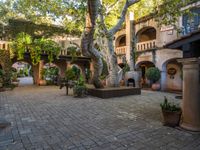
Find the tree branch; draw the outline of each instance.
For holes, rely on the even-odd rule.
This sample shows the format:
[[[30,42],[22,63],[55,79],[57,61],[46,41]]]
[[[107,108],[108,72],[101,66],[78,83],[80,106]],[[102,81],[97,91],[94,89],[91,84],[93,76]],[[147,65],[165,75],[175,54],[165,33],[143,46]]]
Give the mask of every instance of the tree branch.
[[[118,22],[114,27],[109,30],[109,33],[113,35],[120,29],[125,19],[125,16],[129,7],[134,4],[140,1],[141,0],[126,0],[126,2],[123,8],[121,13],[120,18],[118,21]]]

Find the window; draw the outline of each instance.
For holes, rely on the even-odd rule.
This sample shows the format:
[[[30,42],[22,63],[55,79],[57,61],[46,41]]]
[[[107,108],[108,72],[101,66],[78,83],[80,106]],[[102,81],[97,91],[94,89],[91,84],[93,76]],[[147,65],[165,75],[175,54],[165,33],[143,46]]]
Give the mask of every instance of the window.
[[[200,8],[193,8],[195,9],[191,9],[191,15],[183,15],[183,20],[182,18],[183,22],[182,21],[183,28],[183,35],[187,35],[187,34],[195,31],[199,29],[200,25]]]

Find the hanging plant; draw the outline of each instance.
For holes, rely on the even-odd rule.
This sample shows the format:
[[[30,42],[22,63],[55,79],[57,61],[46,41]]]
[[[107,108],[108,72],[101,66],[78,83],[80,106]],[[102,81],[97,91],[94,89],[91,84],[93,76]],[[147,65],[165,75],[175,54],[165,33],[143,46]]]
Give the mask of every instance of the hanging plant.
[[[32,40],[31,36],[23,32],[21,33],[19,33],[14,41],[12,42],[11,47],[12,51],[17,55],[18,60],[20,60],[24,59],[24,54],[25,52],[29,52],[30,54],[33,65],[34,65],[38,64],[41,59],[41,55],[44,51],[48,56],[49,63],[50,62],[52,62],[56,56],[57,58],[61,49],[61,47],[55,41],[48,39],[44,39],[44,38]]]
[[[21,33],[19,33],[16,38],[11,44],[11,48],[14,53],[18,55],[17,56],[18,60],[20,60],[24,59],[24,53],[30,49],[31,48],[32,40],[31,36],[23,32]]]
[[[80,50],[78,50],[78,47],[71,45],[73,46],[68,47],[67,50],[67,54],[71,56],[72,58],[72,62],[76,61],[77,60],[77,56],[80,56],[81,54]]]
[[[61,46],[60,48],[59,44],[52,40],[49,39],[45,40],[44,38],[42,45],[42,47],[45,52],[48,56],[48,59],[50,63],[54,60],[54,56],[55,57],[57,58],[61,49]]]

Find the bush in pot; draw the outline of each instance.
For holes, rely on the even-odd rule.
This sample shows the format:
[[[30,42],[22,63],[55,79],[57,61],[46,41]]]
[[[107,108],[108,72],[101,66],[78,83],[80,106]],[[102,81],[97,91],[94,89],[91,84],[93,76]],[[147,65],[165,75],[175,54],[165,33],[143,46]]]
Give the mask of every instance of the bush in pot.
[[[153,90],[159,90],[160,88],[160,84],[156,82],[160,79],[161,75],[160,70],[158,68],[154,67],[151,67],[147,69],[146,74],[147,79],[150,80],[152,87]]]
[[[163,125],[174,127],[178,125],[179,125],[181,114],[181,108],[178,106],[167,101],[169,100],[165,97],[164,98],[164,102],[160,104],[162,110],[163,120]]]

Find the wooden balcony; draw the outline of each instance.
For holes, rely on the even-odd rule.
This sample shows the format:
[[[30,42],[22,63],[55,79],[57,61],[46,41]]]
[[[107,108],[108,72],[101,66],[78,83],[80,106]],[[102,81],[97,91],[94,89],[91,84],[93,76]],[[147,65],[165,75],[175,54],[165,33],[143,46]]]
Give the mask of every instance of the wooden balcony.
[[[126,54],[127,46],[120,46],[122,47],[117,47],[115,50],[116,54],[119,55],[125,55]]]
[[[140,51],[152,49],[156,48],[156,40],[153,40],[149,41],[137,43],[137,51]]]

